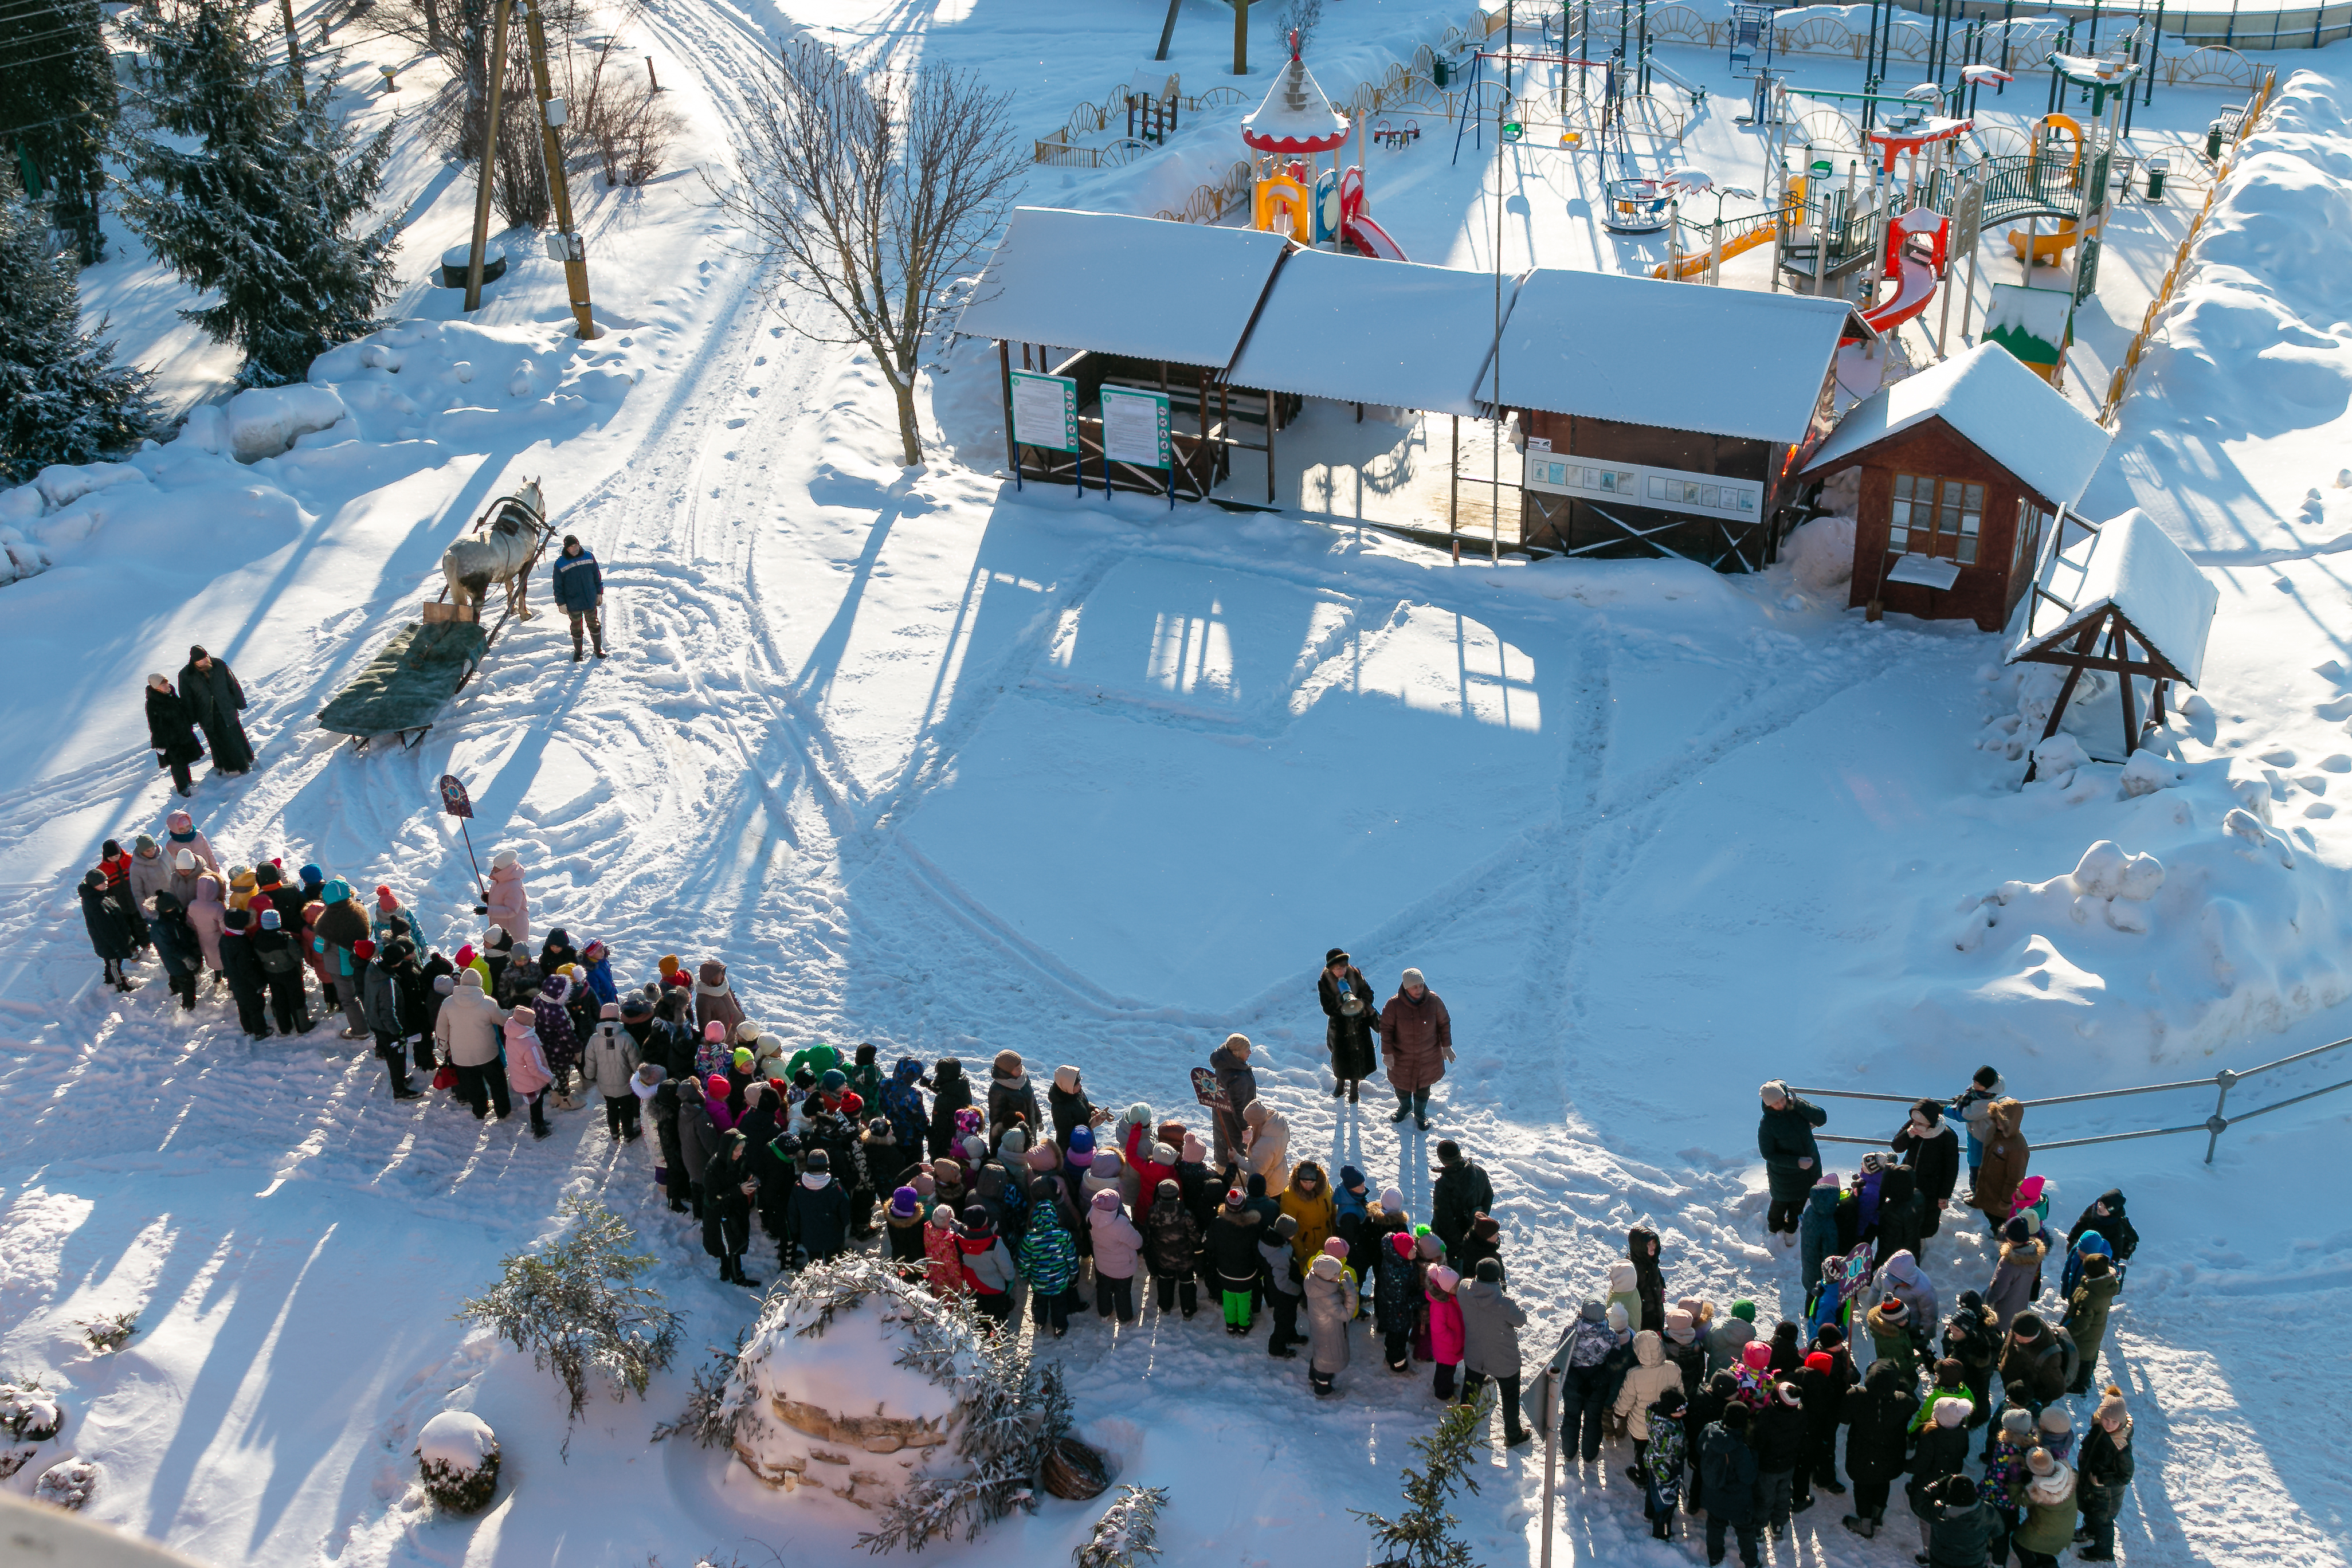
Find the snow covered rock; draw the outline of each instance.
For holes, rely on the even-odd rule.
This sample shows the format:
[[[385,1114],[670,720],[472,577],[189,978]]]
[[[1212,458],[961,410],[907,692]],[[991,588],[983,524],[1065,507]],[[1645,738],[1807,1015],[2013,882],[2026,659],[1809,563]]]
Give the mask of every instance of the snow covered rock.
[[[299,436],[332,427],[348,416],[343,401],[331,386],[296,384],[278,387],[247,389],[232,398],[226,410],[232,453],[240,461],[248,463],[289,450]]]
[[[2072,782],[2074,773],[2091,760],[2076,737],[2063,730],[2032,748],[2036,765],[2036,782],[2063,786]]]
[[[75,1458],[60,1462],[43,1472],[37,1479],[34,1493],[36,1500],[71,1510],[78,1510],[85,1507],[94,1494],[99,1475],[98,1466],[92,1460]]]
[[[1832,516],[1816,517],[1791,532],[1785,547],[1797,585],[1807,592],[1823,593],[1851,581],[1857,521],[1853,516]]]
[[[2120,778],[2122,793],[2126,798],[2149,795],[2177,784],[2179,776],[2178,768],[2154,752],[2143,748],[2134,752],[2123,766]]]
[[[417,1447],[423,1489],[435,1505],[452,1513],[469,1514],[481,1510],[494,1495],[500,1466],[499,1447],[490,1426],[470,1412],[446,1409],[428,1420],[420,1433]]]
[[[63,1424],[63,1410],[56,1395],[42,1389],[37,1380],[20,1384],[13,1383],[0,1384],[0,1426],[15,1442],[40,1443],[55,1436]]]

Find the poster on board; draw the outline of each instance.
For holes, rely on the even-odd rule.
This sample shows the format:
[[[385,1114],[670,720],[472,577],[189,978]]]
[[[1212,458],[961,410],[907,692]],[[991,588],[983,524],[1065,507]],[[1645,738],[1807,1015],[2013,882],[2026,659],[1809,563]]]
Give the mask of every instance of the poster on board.
[[[1170,445],[1170,400],[1164,394],[1104,386],[1101,395],[1105,450],[1108,459],[1146,468],[1166,468],[1171,466]]]
[[[1079,450],[1077,422],[1077,388],[1075,379],[1024,371],[1011,371],[1011,397],[1014,440],[1021,445],[1074,454]]]

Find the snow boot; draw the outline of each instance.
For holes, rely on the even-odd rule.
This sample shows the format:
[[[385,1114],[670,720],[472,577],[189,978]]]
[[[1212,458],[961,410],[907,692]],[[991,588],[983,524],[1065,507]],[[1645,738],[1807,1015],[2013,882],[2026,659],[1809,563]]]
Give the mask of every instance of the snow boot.
[[[1869,1539],[1874,1536],[1876,1526],[1874,1518],[1854,1515],[1848,1515],[1843,1517],[1842,1521],[1844,1527],[1865,1539]]]
[[[1430,1131],[1432,1124],[1426,1116],[1416,1116],[1415,1121],[1417,1129],[1423,1131]]]
[[[1390,1120],[1392,1124],[1401,1123],[1405,1121],[1411,1113],[1408,1106],[1402,1105],[1391,1115]]]
[[[1360,1085],[1360,1080],[1349,1080],[1348,1087],[1347,1102],[1352,1105],[1359,1103],[1359,1091]]]
[[[1333,1099],[1340,1099],[1345,1093],[1348,1086],[1345,1082],[1335,1079],[1331,1092]]]
[[[583,654],[580,647],[575,647],[572,658],[572,662],[583,662]]]

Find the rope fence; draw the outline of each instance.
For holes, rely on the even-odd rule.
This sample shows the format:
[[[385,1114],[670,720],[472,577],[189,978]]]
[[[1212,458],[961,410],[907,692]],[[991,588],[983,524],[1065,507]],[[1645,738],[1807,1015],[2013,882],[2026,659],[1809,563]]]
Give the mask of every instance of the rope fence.
[[[2218,1094],[2212,1113],[2200,1122],[2032,1143],[2037,1152],[2200,1131],[2210,1135],[2205,1163],[2211,1164],[2221,1134],[2234,1124],[2351,1087],[2349,1079],[2233,1115],[2224,1115],[2231,1089],[2249,1079],[2352,1045],[2352,1038],[2342,1039],[2242,1071],[2224,1068],[2209,1078],[2021,1100],[2024,1108],[2066,1105],[2145,1094],[2210,1089]],[[1798,1095],[1886,1102],[1908,1106],[1926,1097],[1841,1089],[1800,1088],[1793,1090]],[[1883,1148],[1888,1140],[1816,1132],[1815,1141]]]

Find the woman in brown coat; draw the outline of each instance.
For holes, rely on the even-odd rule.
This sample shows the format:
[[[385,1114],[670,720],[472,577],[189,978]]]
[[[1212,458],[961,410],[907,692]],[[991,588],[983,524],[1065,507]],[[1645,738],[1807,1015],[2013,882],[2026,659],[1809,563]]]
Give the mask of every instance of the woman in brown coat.
[[[1379,1026],[1382,1057],[1388,1079],[1400,1102],[1391,1120],[1393,1124],[1412,1115],[1422,1131],[1430,1127],[1427,1114],[1431,1089],[1444,1076],[1445,1063],[1453,1061],[1450,1016],[1440,996],[1427,988],[1422,973],[1415,968],[1404,970],[1399,992],[1386,1004]]]
[[[1990,1136],[1985,1142],[1983,1163],[1979,1169],[1971,1203],[1984,1213],[1996,1237],[2011,1214],[2018,1187],[2027,1175],[2032,1147],[2020,1130],[2023,1106],[2012,1097],[1996,1100],[1990,1109]]]

